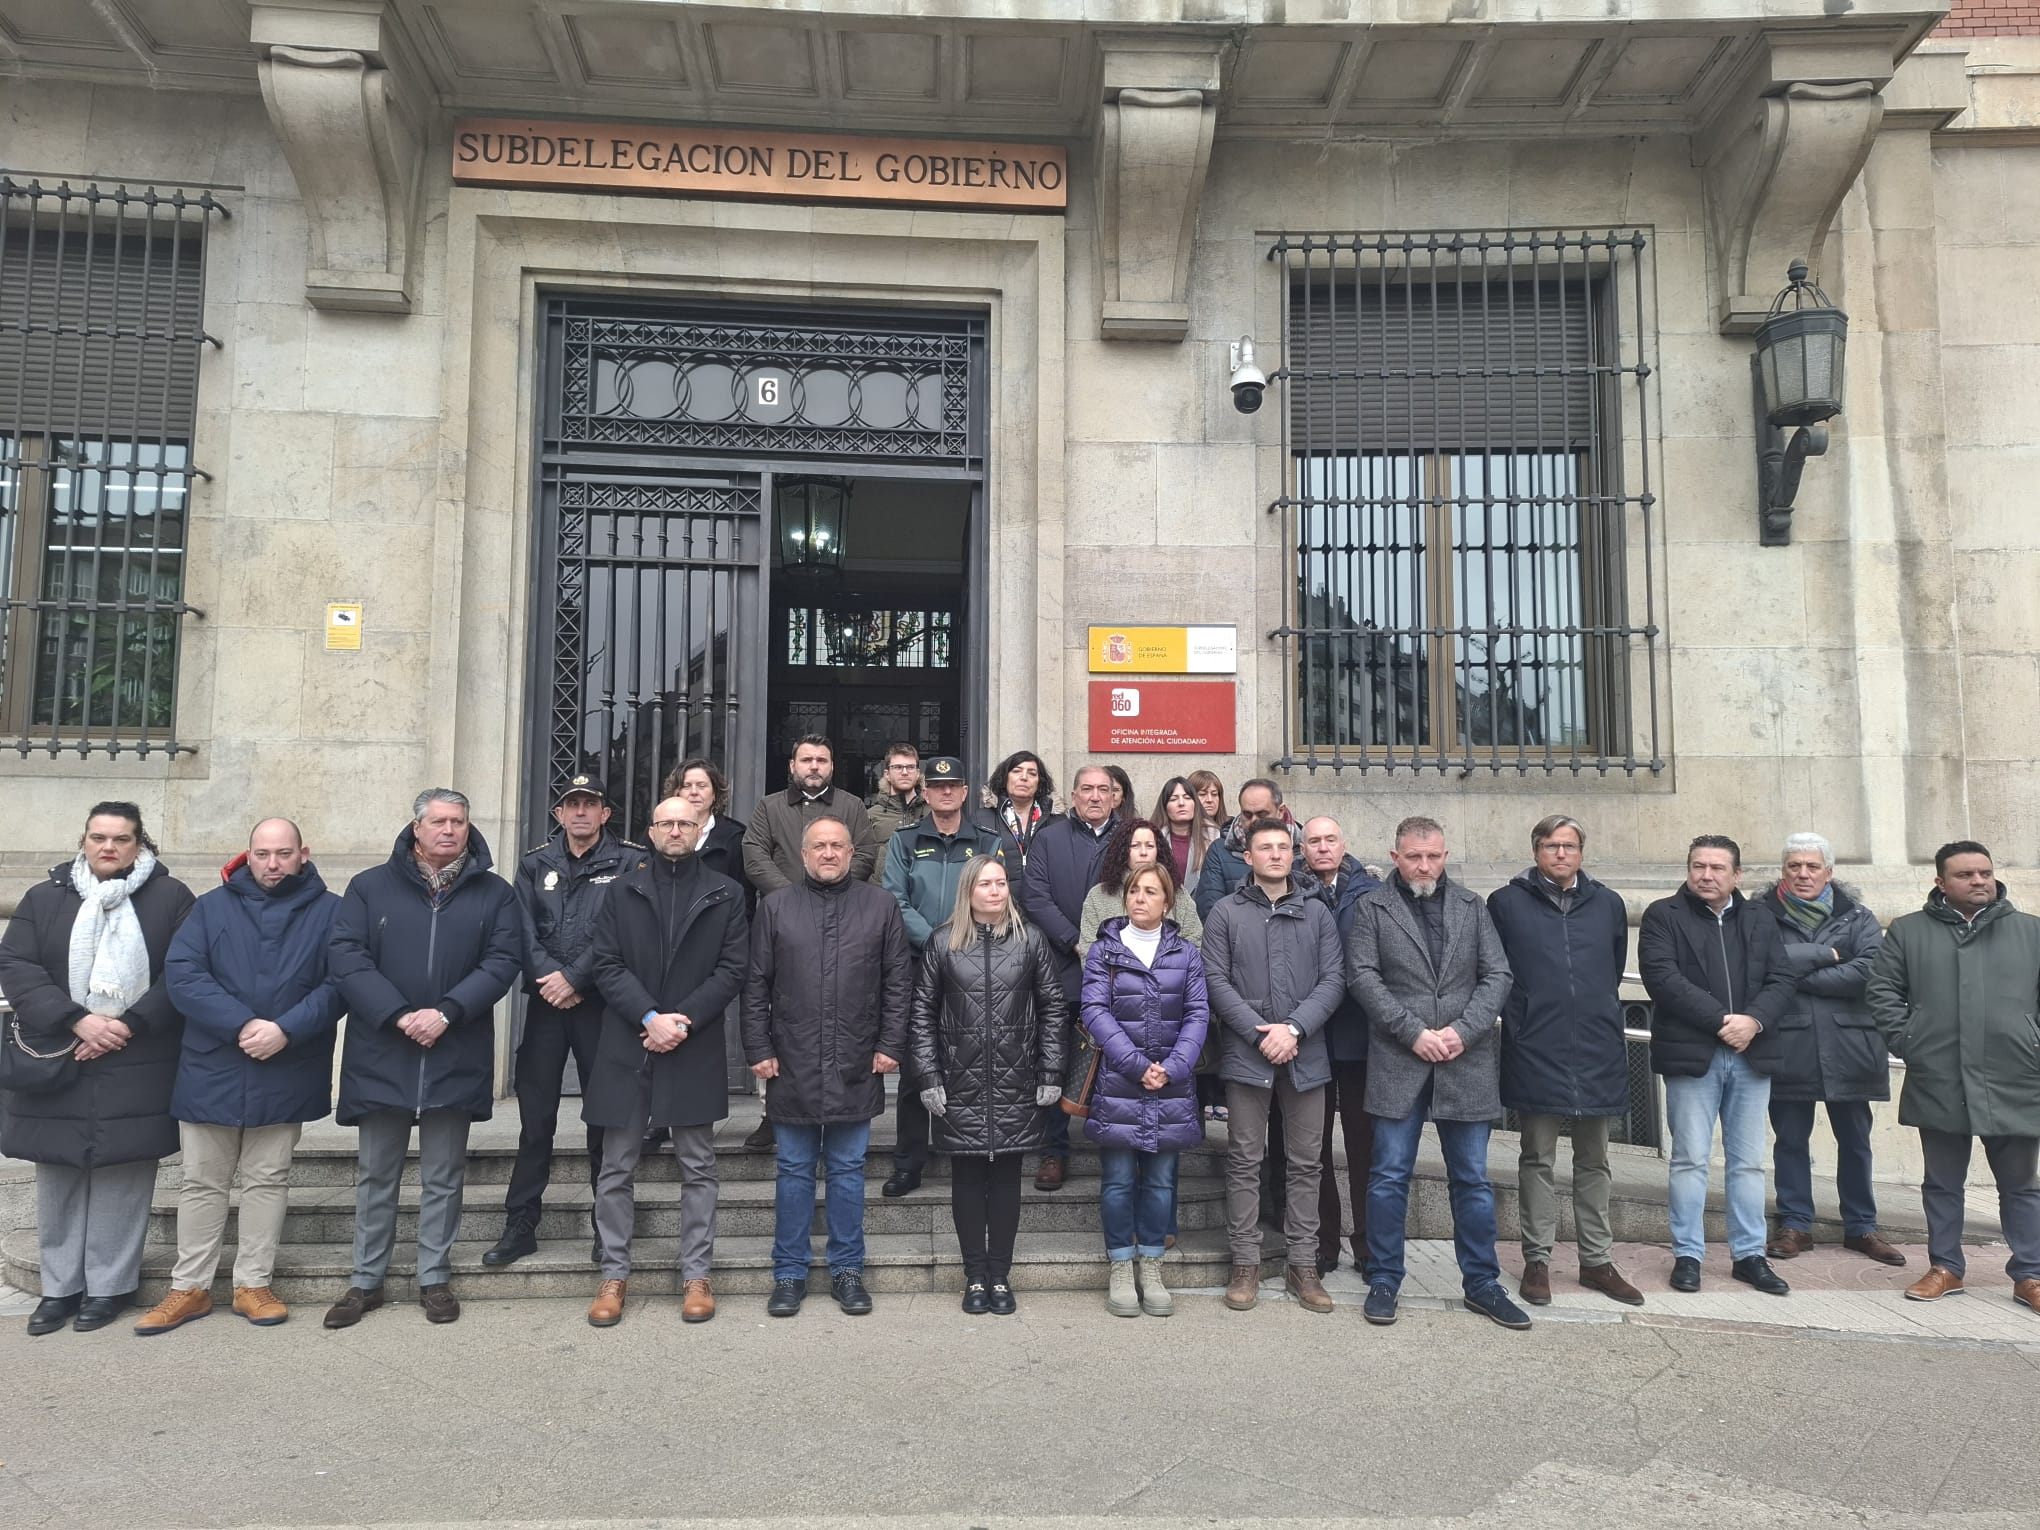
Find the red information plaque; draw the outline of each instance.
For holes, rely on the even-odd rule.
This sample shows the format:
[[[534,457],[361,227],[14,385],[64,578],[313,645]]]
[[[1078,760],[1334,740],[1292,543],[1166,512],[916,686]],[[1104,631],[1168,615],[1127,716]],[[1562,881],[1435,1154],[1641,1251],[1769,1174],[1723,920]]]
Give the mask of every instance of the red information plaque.
[[[1191,681],[1113,679],[1089,681],[1089,749],[1096,753],[1176,752],[1187,753],[1230,753],[1236,750],[1237,683],[1232,680]]]

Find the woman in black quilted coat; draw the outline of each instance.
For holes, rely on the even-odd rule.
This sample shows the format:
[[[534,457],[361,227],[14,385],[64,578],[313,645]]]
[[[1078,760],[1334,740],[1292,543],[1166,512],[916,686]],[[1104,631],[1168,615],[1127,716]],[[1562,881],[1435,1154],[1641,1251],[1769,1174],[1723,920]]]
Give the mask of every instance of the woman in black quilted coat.
[[[1003,860],[982,855],[968,861],[960,875],[954,915],[931,934],[923,955],[913,1003],[910,1038],[913,1074],[931,1118],[932,1147],[952,1156],[952,1210],[965,1268],[964,1312],[974,1314],[1016,1311],[1008,1277],[1019,1218],[1022,1156],[1043,1146],[1049,1110],[1058,1108],[1065,1066],[1066,1008],[1053,955],[1041,935],[1025,924],[1013,903]]]

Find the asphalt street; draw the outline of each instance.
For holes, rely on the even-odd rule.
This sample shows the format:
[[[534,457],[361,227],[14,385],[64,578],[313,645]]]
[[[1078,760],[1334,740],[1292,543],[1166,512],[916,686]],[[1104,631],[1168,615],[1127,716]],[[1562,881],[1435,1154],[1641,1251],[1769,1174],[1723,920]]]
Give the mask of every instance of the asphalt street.
[[[881,1296],[874,1316],[845,1318],[821,1295],[795,1320],[766,1320],[761,1298],[729,1298],[712,1324],[683,1326],[671,1296],[636,1304],[618,1329],[590,1330],[576,1301],[472,1302],[459,1325],[430,1327],[416,1307],[385,1308],[350,1332],[326,1333],[311,1310],[270,1331],[220,1313],[158,1339],[113,1330],[29,1340],[12,1317],[0,1329],[0,1526],[635,1525],[752,1527],[1074,1527],[1113,1523],[1345,1527],[1913,1525],[2003,1530],[2040,1524],[2040,1460],[2033,1447],[2040,1353],[2015,1343],[1552,1320],[1513,1335],[1468,1314],[1415,1309],[1392,1329],[1369,1329],[1349,1305],[1320,1317],[1279,1299],[1236,1315],[1211,1296],[1184,1296],[1173,1319],[1111,1319],[1093,1293],[1026,1295],[1018,1318],[964,1318],[950,1296]]]

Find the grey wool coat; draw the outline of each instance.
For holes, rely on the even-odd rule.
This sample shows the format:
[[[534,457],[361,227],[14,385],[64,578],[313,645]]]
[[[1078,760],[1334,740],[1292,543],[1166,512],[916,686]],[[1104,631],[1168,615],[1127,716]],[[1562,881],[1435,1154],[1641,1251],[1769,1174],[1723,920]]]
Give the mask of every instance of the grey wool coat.
[[[1325,901],[1300,890],[1274,904],[1253,880],[1217,902],[1205,924],[1202,953],[1211,1017],[1222,1028],[1219,1073],[1224,1082],[1274,1088],[1277,1070],[1259,1049],[1261,1024],[1293,1024],[1301,1032],[1298,1054],[1287,1066],[1292,1086],[1300,1092],[1325,1086],[1332,1076],[1324,1029],[1340,1002],[1343,963],[1336,921]]]
[[[1427,1079],[1433,1085],[1428,1115],[1435,1120],[1494,1120],[1502,1114],[1499,1084],[1499,1014],[1514,981],[1503,946],[1484,903],[1477,895],[1447,878],[1437,893],[1443,902],[1444,940],[1442,970],[1434,968],[1417,919],[1394,878],[1357,900],[1347,944],[1348,989],[1370,1020],[1366,1109],[1371,1116],[1399,1120],[1412,1114]],[[1419,1059],[1411,1049],[1422,1031],[1447,1027],[1457,1030],[1466,1050],[1449,1062],[1433,1064]]]

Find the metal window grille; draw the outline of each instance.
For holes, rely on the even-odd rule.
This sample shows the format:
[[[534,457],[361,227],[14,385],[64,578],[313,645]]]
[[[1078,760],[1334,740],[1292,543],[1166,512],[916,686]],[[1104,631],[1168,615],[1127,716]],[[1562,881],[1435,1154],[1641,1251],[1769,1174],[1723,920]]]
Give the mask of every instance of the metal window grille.
[[[1284,768],[1655,773],[1664,768],[1659,747],[1660,634],[1654,607],[1654,530],[1646,410],[1654,340],[1645,322],[1647,237],[1639,229],[1281,234],[1270,248],[1284,281],[1286,364],[1279,372],[1290,485],[1272,509],[1285,515],[1296,564],[1280,638],[1293,684],[1284,688]]]
[[[0,749],[140,755],[193,752],[176,738],[174,708],[181,617],[194,609],[182,600],[190,487],[204,473],[191,458],[201,347],[216,341],[203,330],[205,239],[210,216],[228,211],[208,193],[121,185],[49,185],[0,173]]]

